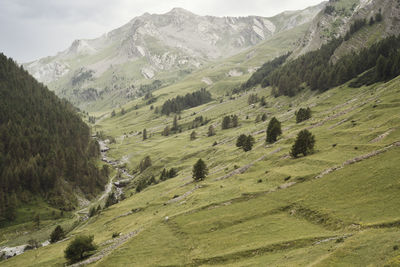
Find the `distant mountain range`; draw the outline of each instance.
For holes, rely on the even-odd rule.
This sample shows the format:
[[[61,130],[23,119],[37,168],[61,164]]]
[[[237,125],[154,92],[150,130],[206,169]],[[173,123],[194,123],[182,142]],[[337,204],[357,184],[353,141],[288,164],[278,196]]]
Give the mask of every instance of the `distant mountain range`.
[[[113,91],[120,91],[123,97],[135,97],[140,84],[147,84],[156,79],[166,82],[177,79],[215,60],[231,56],[260,43],[278,33],[298,26],[311,21],[324,7],[325,3],[299,11],[288,11],[270,18],[256,16],[240,17],[224,17],[200,16],[180,8],[175,8],[165,14],[150,14],[146,13],[133,19],[127,24],[96,39],[74,41],[68,49],[56,55],[25,64],[25,68],[37,79],[46,84],[59,95],[67,98],[75,104],[82,106],[101,97],[105,97]]]

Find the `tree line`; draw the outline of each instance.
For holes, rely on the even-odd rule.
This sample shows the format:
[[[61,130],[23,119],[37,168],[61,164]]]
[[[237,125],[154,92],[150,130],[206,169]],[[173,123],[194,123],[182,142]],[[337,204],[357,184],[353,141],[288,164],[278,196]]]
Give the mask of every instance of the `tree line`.
[[[161,108],[161,114],[169,115],[171,113],[179,113],[183,110],[201,105],[208,102],[212,100],[211,95],[205,88],[203,88],[199,90],[192,93],[188,93],[184,96],[178,96],[172,99],[167,99],[169,100],[165,101]]]

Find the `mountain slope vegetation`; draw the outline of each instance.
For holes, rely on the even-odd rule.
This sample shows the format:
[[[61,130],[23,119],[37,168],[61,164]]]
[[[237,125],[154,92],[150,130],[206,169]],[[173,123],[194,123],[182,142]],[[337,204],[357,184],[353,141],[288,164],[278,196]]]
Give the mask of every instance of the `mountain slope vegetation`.
[[[92,266],[387,266],[398,266],[400,262],[400,197],[400,168],[398,162],[400,155],[400,113],[399,38],[391,28],[367,42],[359,43],[378,30],[397,23],[387,11],[397,2],[381,1],[332,0],[312,23],[281,32],[250,49],[228,58],[219,60],[174,82],[150,91],[117,108],[91,113],[91,126],[110,149],[102,154],[103,160],[115,169],[111,180],[109,193],[92,202],[90,211],[82,211],[78,223],[75,218],[65,220],[74,223],[66,237],[80,235],[93,236],[98,250],[80,263]],[[0,263],[4,266],[59,266],[68,263],[63,254],[70,241],[65,240],[28,252]],[[314,47],[303,45],[309,33],[298,42],[292,42],[319,23],[318,29],[332,27],[336,32],[322,31],[326,39],[313,43]],[[34,234],[18,235],[16,228],[0,230],[0,244],[16,246]],[[375,21],[377,13],[382,15],[382,21]],[[315,87],[310,78],[317,75]],[[40,242],[49,237],[42,234]],[[275,131],[274,138],[267,138]],[[373,15],[374,23],[368,23]]]
[[[0,58],[0,216],[1,220],[14,220],[16,216],[16,209],[20,204],[27,203],[37,196],[41,196],[49,203],[55,207],[66,210],[72,210],[77,203],[73,190],[79,189],[88,197],[96,195],[103,187],[107,179],[106,174],[99,171],[93,160],[97,158],[100,153],[98,143],[91,139],[89,128],[76,113],[76,109],[66,101],[61,100],[31,76],[11,59],[1,53]]]

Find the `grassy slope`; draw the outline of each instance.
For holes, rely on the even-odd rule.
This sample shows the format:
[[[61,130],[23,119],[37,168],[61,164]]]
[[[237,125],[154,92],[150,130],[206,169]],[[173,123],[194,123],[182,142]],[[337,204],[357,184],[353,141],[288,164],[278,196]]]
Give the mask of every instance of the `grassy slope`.
[[[133,188],[127,191],[127,199],[109,208],[72,232],[72,236],[79,233],[95,234],[95,240],[99,245],[110,239],[113,232],[127,233],[139,229],[141,233],[95,264],[101,266],[124,266],[134,264],[139,266],[170,265],[220,265],[237,266],[272,265],[277,266],[300,265],[330,266],[365,265],[382,265],[395,259],[399,252],[392,247],[400,241],[399,220],[400,167],[397,163],[400,153],[400,147],[394,147],[382,154],[344,167],[319,179],[313,178],[326,169],[387,146],[399,140],[400,77],[388,83],[353,90],[345,86],[320,94],[307,91],[294,98],[281,97],[273,100],[269,95],[269,89],[256,89],[257,94],[267,96],[268,108],[248,106],[246,93],[233,100],[223,97],[225,90],[222,86],[211,89],[216,100],[205,105],[183,112],[179,124],[186,125],[194,118],[193,112],[210,118],[217,127],[217,136],[206,137],[208,125],[196,129],[199,138],[189,142],[189,131],[167,137],[160,136],[161,129],[172,122],[172,117],[159,116],[149,111],[149,106],[143,106],[137,110],[131,108],[136,102],[126,106],[127,115],[104,119],[96,128],[118,138],[109,155],[117,159],[128,156],[127,167],[133,170],[145,155],[151,155],[154,165],[141,176],[158,175],[163,167],[177,167],[180,171],[178,177],[148,188],[136,195]],[[266,128],[266,123],[254,123],[255,116],[264,112],[276,116],[282,121],[284,135],[275,145],[264,146],[265,133],[254,134],[257,141],[254,150],[246,153],[235,147],[236,137],[241,133],[254,133]],[[5,266],[27,266],[63,264],[63,251],[67,242],[61,243],[29,252],[1,263]],[[315,154],[297,159],[286,158],[297,131],[310,126],[317,139]],[[191,182],[191,166],[200,156],[209,164],[210,174],[199,189]],[[192,88],[187,81],[155,92],[159,99],[156,106],[179,90],[186,92]],[[233,113],[239,114],[240,128],[221,131],[220,126],[221,116]],[[295,124],[294,111],[301,106],[312,106],[313,119],[299,124]],[[248,163],[253,164],[245,173],[222,180],[215,180]],[[124,133],[136,133],[145,128],[153,135],[143,142],[140,134],[122,137]],[[190,194],[176,202],[165,204],[176,195],[180,196],[192,190]],[[389,130],[393,130],[384,138],[374,143],[370,141]],[[145,208],[141,212],[119,217],[137,207]],[[334,241],[342,236],[348,237],[341,242]],[[218,146],[211,146],[217,140]]]

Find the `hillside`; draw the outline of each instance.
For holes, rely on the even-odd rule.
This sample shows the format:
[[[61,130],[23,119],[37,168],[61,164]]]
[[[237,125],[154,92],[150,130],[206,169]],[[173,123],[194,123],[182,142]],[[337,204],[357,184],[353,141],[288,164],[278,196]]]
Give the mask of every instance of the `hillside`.
[[[16,220],[18,224],[27,219],[19,208],[43,199],[55,209],[68,211],[74,209],[78,203],[76,196],[80,190],[82,197],[91,198],[102,190],[107,180],[107,176],[98,169],[95,163],[100,154],[98,143],[91,139],[89,128],[78,115],[75,108],[66,101],[61,100],[31,76],[11,59],[1,53],[0,58],[0,182],[0,224],[4,225]]]
[[[31,74],[40,81],[46,83],[57,95],[68,98],[72,103],[88,110],[93,110],[97,108],[96,103],[108,98],[107,108],[116,107],[142,94],[142,86],[150,84],[156,80],[161,81],[162,86],[173,83],[192,72],[207,66],[210,62],[235,55],[260,43],[281,32],[289,30],[309,22],[323,8],[323,4],[299,11],[285,12],[270,18],[253,16],[243,17],[222,17],[200,16],[180,8],[176,8],[165,14],[144,14],[131,20],[129,23],[98,38],[90,40],[77,40],[66,50],[54,56],[41,59],[24,65]],[[152,86],[152,91],[159,88]]]
[[[307,90],[292,98],[282,96],[277,98],[272,97],[270,88],[256,90],[230,97],[213,95],[215,100],[207,104],[182,112],[178,124],[184,128],[183,133],[161,136],[162,128],[172,124],[173,118],[155,114],[145,104],[138,109],[132,107],[144,100],[138,100],[125,107],[128,113],[103,120],[96,126],[107,135],[117,137],[106,157],[110,160],[118,160],[131,174],[146,155],[151,156],[152,166],[134,178],[124,189],[126,199],[106,209],[77,228],[71,234],[95,234],[95,243],[100,244],[99,255],[106,256],[95,264],[101,266],[135,264],[142,266],[201,265],[256,266],[268,262],[272,265],[297,265],[336,266],[340,264],[380,266],[398,261],[398,250],[393,249],[400,238],[397,226],[400,215],[398,209],[399,179],[396,161],[399,156],[399,92],[400,80],[397,78],[389,82],[356,89],[344,85],[320,94]],[[3,266],[16,266],[51,265],[64,263],[63,252],[68,240],[21,255],[3,262]],[[287,155],[297,133],[306,127],[316,136],[315,154],[295,159]],[[265,144],[265,131],[269,119],[275,116],[282,122],[283,135],[273,144]],[[135,189],[141,179],[148,180],[154,175],[158,181],[162,168],[178,169],[178,175],[174,178],[151,185],[137,193]],[[201,157],[209,166],[209,175],[203,182],[192,183],[191,167]],[[240,133],[252,134],[256,141],[253,149],[247,153],[234,145]],[[239,127],[221,131],[221,118],[227,114],[238,114]],[[186,130],[197,115],[211,120],[205,125],[195,129],[198,137],[191,142],[189,137],[192,130]],[[296,124],[294,112],[300,107],[311,107],[312,119]],[[265,96],[268,106],[248,105],[249,93]],[[255,123],[256,116],[266,112],[268,121]],[[215,125],[216,136],[206,137],[209,125]],[[166,88],[154,93],[162,95],[173,92],[175,88]],[[146,127],[149,138],[143,141],[141,132]],[[122,234],[119,238],[111,239],[114,232]],[[123,173],[121,179],[130,178]]]
[[[205,53],[200,57],[203,65],[177,78],[159,68],[154,77],[138,88],[138,94],[133,97],[123,97],[118,88],[89,103],[92,113],[82,115],[102,147],[101,158],[110,178],[103,193],[91,192],[79,209],[60,216],[48,216],[40,226],[33,221],[0,228],[0,266],[64,266],[69,264],[65,257],[65,250],[78,235],[94,236],[95,251],[84,255],[82,262],[71,266],[380,266],[400,266],[400,165],[400,71],[399,0],[332,0],[315,8],[321,10],[311,22],[307,8],[305,19],[297,12],[286,12],[268,20],[281,30],[244,48],[224,48],[235,52],[208,58]],[[193,20],[213,19],[217,25],[224,19],[197,16],[185,10],[175,9],[164,15],[146,14],[130,23],[147,18],[168,24],[170,16],[189,17]],[[65,229],[66,238],[50,245],[47,241],[51,233],[59,224]],[[117,68],[125,74],[133,70],[124,62]],[[54,83],[59,85],[72,77],[69,72]],[[80,79],[100,82],[83,71]],[[31,250],[27,249],[33,240],[44,245]],[[85,83],[78,82],[76,90],[85,88]],[[96,163],[87,154],[88,166]],[[81,53],[93,53],[86,45]],[[122,34],[125,26],[113,32]],[[250,21],[241,17],[241,24]],[[22,254],[12,257],[15,250]],[[146,60],[137,66],[147,66]],[[81,55],[82,62],[89,57]],[[27,207],[23,212],[32,214]],[[206,43],[201,48],[210,49]],[[197,31],[195,38],[202,38]],[[273,132],[278,133],[274,141]]]

